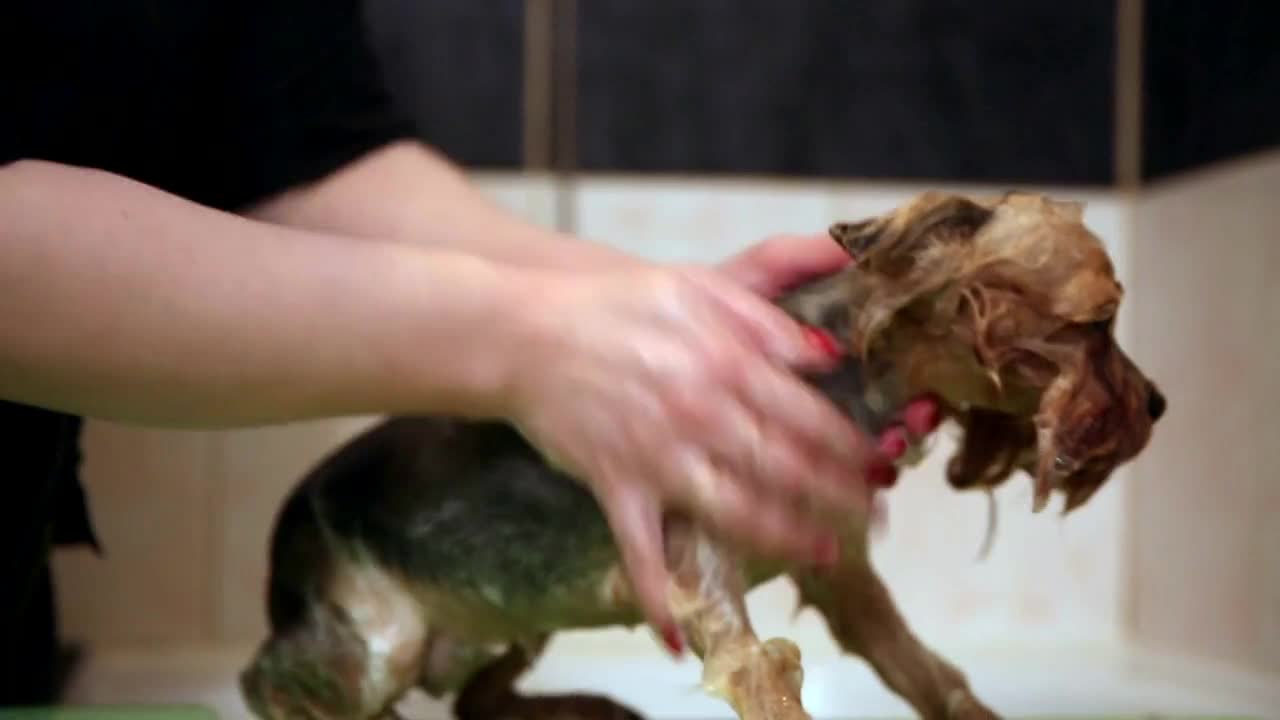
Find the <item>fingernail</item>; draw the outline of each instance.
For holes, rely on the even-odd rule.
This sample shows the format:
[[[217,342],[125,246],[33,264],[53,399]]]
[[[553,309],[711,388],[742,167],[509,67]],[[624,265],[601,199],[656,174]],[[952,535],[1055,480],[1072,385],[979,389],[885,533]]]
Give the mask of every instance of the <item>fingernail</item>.
[[[895,427],[885,432],[881,438],[881,452],[886,455],[889,460],[894,460],[898,458],[906,451],[908,443],[905,430]]]
[[[806,340],[811,346],[823,353],[833,358],[840,357],[843,353],[841,346],[837,339],[829,333],[816,327],[806,326],[802,329],[805,335]]]
[[[672,654],[676,657],[680,657],[683,653],[683,640],[677,626],[673,625],[668,625],[663,632],[663,638],[665,643]]]
[[[834,565],[838,559],[838,545],[834,537],[828,535],[821,538],[816,544],[814,558],[817,565],[827,567]]]
[[[906,426],[914,433],[923,435],[933,431],[940,423],[940,412],[935,399],[930,398],[914,402],[907,408],[904,419]]]

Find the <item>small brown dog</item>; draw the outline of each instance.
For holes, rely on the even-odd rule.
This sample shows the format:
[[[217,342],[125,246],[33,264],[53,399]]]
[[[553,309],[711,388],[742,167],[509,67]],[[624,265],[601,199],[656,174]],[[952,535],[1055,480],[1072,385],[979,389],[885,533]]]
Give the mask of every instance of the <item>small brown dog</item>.
[[[637,716],[600,695],[521,695],[514,685],[555,631],[640,623],[608,525],[593,497],[577,482],[551,469],[515,431],[504,425],[436,417],[389,419],[338,450],[304,478],[280,512],[272,542],[269,610],[272,632],[240,679],[246,701],[261,718],[359,718],[392,717],[396,701],[414,687],[440,698],[450,694],[459,719],[619,718]],[[1035,511],[1059,491],[1068,513],[1084,504],[1118,466],[1134,458],[1147,444],[1166,400],[1116,344],[1112,323],[1123,294],[1103,245],[1082,223],[1082,206],[1022,192],[985,200],[930,192],[884,217],[831,227],[831,235],[858,260],[849,270],[799,289],[778,302],[799,321],[824,329],[846,342],[852,354],[839,370],[810,380],[868,432],[879,432],[909,398],[932,392],[965,435],[946,475],[956,489],[995,487],[1020,468],[1035,478]],[[743,555],[682,518],[669,521],[666,534],[673,611],[703,665],[703,684],[745,720],[802,719],[800,651],[787,639],[758,640],[745,609],[744,594],[783,573],[795,580],[804,602],[820,611],[842,648],[867,660],[885,684],[926,718],[996,717],[971,691],[962,673],[915,638],[868,560],[867,517],[850,517],[838,567],[824,571],[791,567]]]

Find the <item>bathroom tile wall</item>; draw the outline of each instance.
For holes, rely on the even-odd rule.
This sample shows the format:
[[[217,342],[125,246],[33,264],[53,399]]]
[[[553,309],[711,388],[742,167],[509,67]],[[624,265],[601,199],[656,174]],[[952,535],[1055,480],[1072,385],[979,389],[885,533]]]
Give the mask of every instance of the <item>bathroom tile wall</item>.
[[[1184,3],[1173,0],[1146,0],[1144,21],[1143,172],[1148,180],[1160,179],[1215,162],[1239,157],[1280,145],[1280,56],[1273,29],[1280,24],[1280,4],[1241,0],[1213,3]]]
[[[1108,184],[1112,170],[1112,104],[1115,9],[1112,2],[1044,3],[997,0],[976,5],[958,0],[777,3],[770,0],[636,3],[622,0],[580,2],[577,31],[577,118],[579,166],[586,171],[755,174],[792,176]]]
[[[978,5],[952,0],[776,3],[769,0],[630,3],[623,0],[501,0],[497,2],[366,0],[370,30],[393,91],[417,121],[422,137],[472,169],[519,169],[526,155],[525,140],[550,146],[557,127],[544,127],[547,137],[524,137],[524,110],[558,105],[573,147],[557,149],[575,169],[608,173],[711,174],[1106,186],[1116,183],[1117,133],[1118,91],[1138,91],[1142,178],[1149,181],[1278,145],[1280,135],[1280,58],[1269,30],[1280,22],[1280,5],[1239,0],[1190,6],[1170,0],[1087,0],[1073,4],[995,0]],[[1117,80],[1119,47],[1139,44],[1133,84]],[[526,87],[525,71],[541,63],[556,73],[537,87]],[[525,45],[526,34],[551,18],[557,23],[546,42]],[[1136,7],[1137,22],[1122,39],[1118,19]],[[558,51],[553,61],[528,55]]]
[[[1128,528],[1134,576],[1131,614],[1135,639],[1160,651],[1190,650],[1222,661],[1280,671],[1280,535],[1275,519],[1280,511],[1280,489],[1274,468],[1280,467],[1280,423],[1274,410],[1280,396],[1280,298],[1280,206],[1276,202],[1280,179],[1280,153],[1274,152],[1158,185],[1137,200],[1131,259],[1130,317],[1134,350],[1167,391],[1170,407],[1147,457],[1133,469]]]
[[[221,491],[211,463],[213,439],[210,433],[139,430],[90,421],[84,425],[82,470],[94,522],[105,553],[101,558],[81,549],[57,553],[54,574],[59,595],[62,624],[69,635],[107,646],[115,643],[155,645],[212,641],[208,620],[218,603],[215,587],[222,581],[215,560],[222,509],[217,500]]]
[[[512,168],[522,163],[522,141],[524,0],[449,1],[395,0],[365,0],[366,20],[379,60],[384,68],[389,89],[415,121],[421,135],[461,163],[472,168]]]

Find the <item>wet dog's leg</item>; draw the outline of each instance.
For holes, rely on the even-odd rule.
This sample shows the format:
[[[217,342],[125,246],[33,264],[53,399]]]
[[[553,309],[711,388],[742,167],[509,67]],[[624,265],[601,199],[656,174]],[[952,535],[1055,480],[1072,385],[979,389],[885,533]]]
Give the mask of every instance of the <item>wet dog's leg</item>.
[[[974,720],[999,717],[974,696],[963,673],[924,645],[913,633],[899,612],[889,592],[871,566],[864,547],[849,548],[841,565],[826,573],[801,573],[794,577],[805,603],[814,606],[825,618],[836,640],[845,651],[865,658],[885,684],[928,720]]]
[[[513,644],[503,655],[474,672],[466,682],[453,704],[456,720],[589,720],[641,720],[640,716],[622,705],[602,696],[587,694],[567,694],[523,695],[516,690],[515,685],[519,677],[530,668],[540,652],[541,646],[533,650]]]
[[[746,584],[739,561],[725,547],[692,526],[681,523],[669,526],[667,535],[669,568],[673,574],[672,607],[691,648],[703,660],[703,687],[709,693],[726,701],[743,720],[809,720],[801,702],[802,672],[800,650],[789,640],[776,638],[761,642],[751,625],[745,605]]]
[[[255,716],[264,720],[370,720],[394,717],[393,705],[400,695],[413,684],[420,653],[420,639],[406,636],[403,643],[384,648],[361,632],[360,626],[339,607],[329,604],[316,604],[302,621],[291,627],[276,631],[263,645],[251,664],[240,676],[240,686],[246,703]]]

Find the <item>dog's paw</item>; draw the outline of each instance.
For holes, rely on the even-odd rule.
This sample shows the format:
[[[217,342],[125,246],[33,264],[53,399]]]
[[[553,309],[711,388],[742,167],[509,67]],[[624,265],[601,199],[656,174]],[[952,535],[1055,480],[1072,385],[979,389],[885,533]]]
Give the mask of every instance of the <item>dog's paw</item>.
[[[947,720],[1000,720],[1000,716],[982,703],[967,690],[956,689],[948,696]]]

